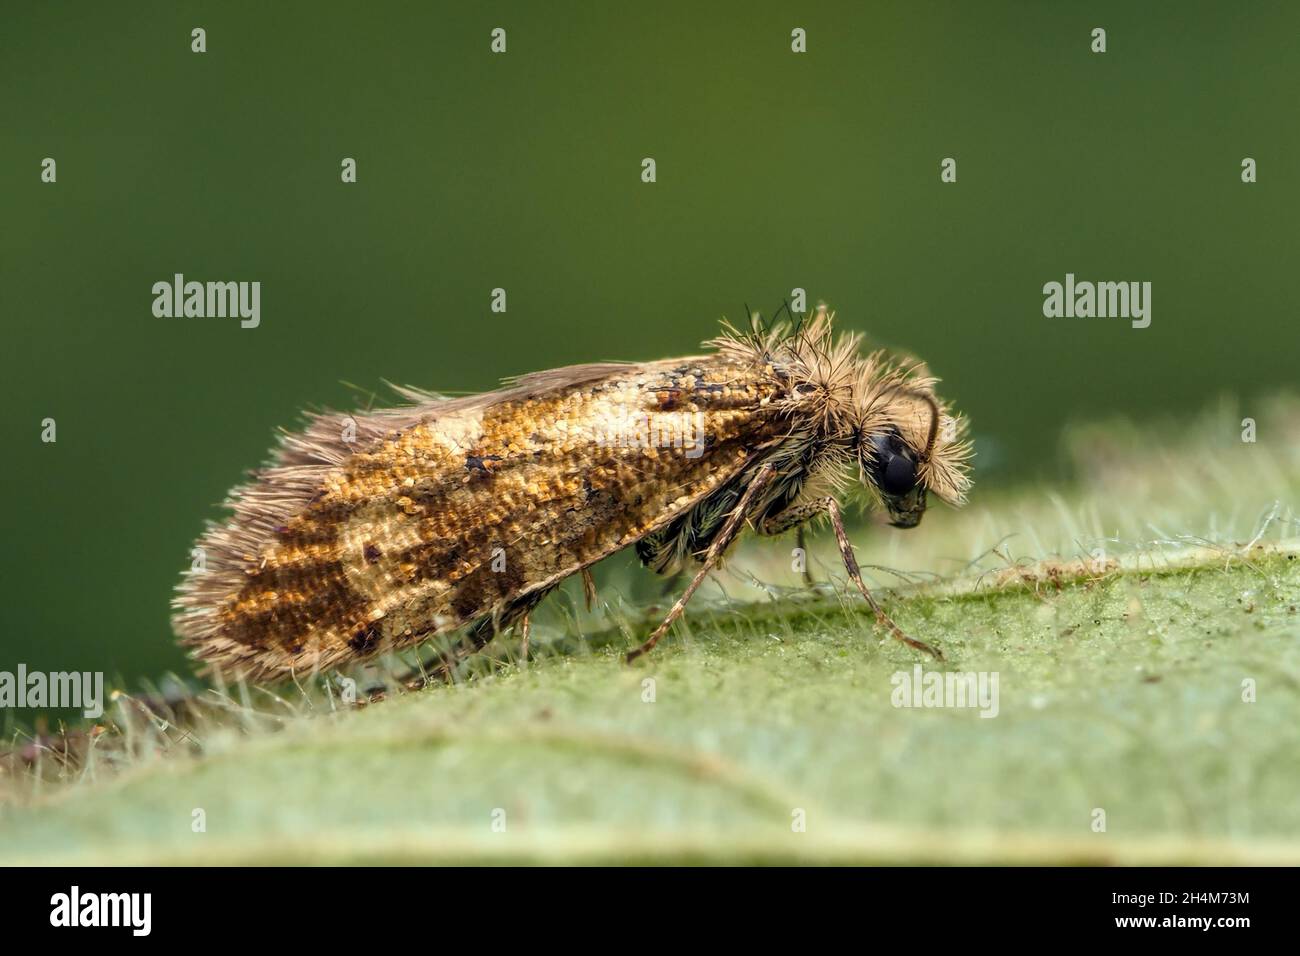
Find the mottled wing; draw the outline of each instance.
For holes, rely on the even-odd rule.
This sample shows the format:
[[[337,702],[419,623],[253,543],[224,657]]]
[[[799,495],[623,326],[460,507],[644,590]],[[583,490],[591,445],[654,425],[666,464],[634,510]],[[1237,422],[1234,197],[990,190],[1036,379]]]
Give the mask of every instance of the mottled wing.
[[[411,407],[355,416],[321,415],[302,435],[286,437],[282,455],[252,483],[232,493],[233,518],[199,541],[209,563],[186,578],[178,598],[177,629],[199,656],[225,672],[257,679],[305,672],[400,647],[462,626],[554,584],[663,526],[728,480],[782,427],[770,411],[774,388],[752,369],[720,355],[641,365],[582,366],[525,376],[501,391],[454,401],[408,391]]]

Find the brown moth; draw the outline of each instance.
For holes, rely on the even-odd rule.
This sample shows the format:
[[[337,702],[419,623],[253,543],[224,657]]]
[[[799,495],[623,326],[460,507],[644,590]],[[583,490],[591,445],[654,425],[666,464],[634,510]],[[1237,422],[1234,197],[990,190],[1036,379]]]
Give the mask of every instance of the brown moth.
[[[936,381],[922,365],[860,352],[860,335],[833,336],[831,315],[822,308],[804,322],[785,321],[741,332],[727,325],[705,355],[652,362],[578,365],[519,377],[495,392],[455,399],[399,388],[404,407],[354,414],[320,413],[299,434],[284,434],[271,462],[229,496],[230,517],[199,538],[206,565],[187,574],[175,600],[175,629],[198,658],[229,677],[265,680],[309,673],[407,646],[467,626],[466,653],[484,645],[502,629],[518,623],[526,644],[528,613],[555,587],[598,561],[628,546],[660,574],[694,563],[696,574],[663,622],[629,660],[653,648],[745,525],[770,536],[827,516],[850,578],[894,638],[940,657],[939,651],[899,631],[864,586],[841,520],[841,502],[854,490],[885,510],[895,527],[914,527],[922,518],[929,493],[957,506],[969,488],[964,424],[933,394]]]

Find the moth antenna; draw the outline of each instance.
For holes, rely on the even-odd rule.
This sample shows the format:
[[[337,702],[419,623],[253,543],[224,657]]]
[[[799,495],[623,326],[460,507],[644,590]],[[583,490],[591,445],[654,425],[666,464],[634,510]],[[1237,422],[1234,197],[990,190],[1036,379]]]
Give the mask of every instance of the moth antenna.
[[[746,301],[743,306],[747,317],[747,321],[751,331],[751,338],[756,346],[761,346],[765,338],[762,325],[761,315],[752,311]]]
[[[783,311],[790,317],[791,321],[793,321],[793,314],[790,313],[788,300],[783,297],[782,304],[778,309],[774,311],[772,322],[774,328]]]
[[[786,304],[786,310],[791,316],[794,323],[792,329],[791,338],[797,338],[802,328],[802,326],[807,316],[807,314],[796,316],[791,312],[787,299]]]
[[[941,414],[938,404],[930,394],[919,393],[924,401],[929,405],[931,412],[931,423],[926,446],[921,460],[928,463],[931,457],[938,433]]]
[[[901,386],[893,386],[886,389],[884,393],[900,393],[921,400],[929,406],[931,413],[931,421],[926,446],[919,460],[924,463],[929,461],[937,438],[941,413],[938,404],[932,395],[921,391]]]

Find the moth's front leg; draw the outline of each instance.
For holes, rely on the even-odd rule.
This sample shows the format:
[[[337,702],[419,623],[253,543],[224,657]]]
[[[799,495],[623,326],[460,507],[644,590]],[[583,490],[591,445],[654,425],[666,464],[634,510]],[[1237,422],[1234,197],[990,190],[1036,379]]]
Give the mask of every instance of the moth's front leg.
[[[877,622],[888,628],[893,637],[906,645],[928,653],[942,661],[943,656],[940,650],[926,643],[910,637],[891,620],[864,585],[856,558],[845,531],[839,505],[833,497],[827,496],[792,505],[759,523],[757,529],[762,535],[776,535],[797,526],[802,530],[802,526],[808,521],[823,514],[827,515],[833,528],[847,573],[874,612]]]

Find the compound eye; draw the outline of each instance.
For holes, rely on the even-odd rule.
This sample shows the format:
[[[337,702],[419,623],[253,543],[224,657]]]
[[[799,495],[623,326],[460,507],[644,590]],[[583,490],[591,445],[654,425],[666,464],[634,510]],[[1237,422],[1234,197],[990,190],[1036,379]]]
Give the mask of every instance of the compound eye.
[[[902,455],[894,455],[887,462],[881,472],[881,488],[885,493],[896,497],[906,495],[916,486],[916,470],[915,463]]]
[[[873,436],[870,440],[874,452],[872,468],[874,482],[879,491],[887,497],[900,498],[910,493],[917,485],[916,460],[903,441],[895,434]]]

